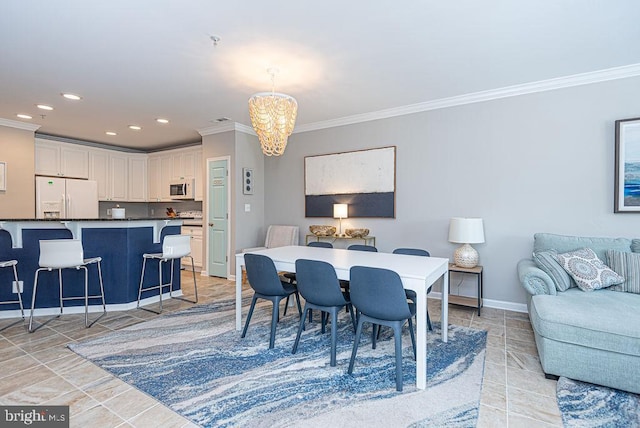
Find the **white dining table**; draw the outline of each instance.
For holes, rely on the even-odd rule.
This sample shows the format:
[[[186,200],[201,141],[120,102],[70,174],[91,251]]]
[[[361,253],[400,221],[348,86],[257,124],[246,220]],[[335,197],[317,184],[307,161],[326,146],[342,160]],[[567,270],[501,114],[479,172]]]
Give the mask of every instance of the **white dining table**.
[[[331,264],[334,268],[339,279],[350,280],[350,267],[355,266],[365,266],[389,269],[397,272],[402,280],[404,288],[415,291],[417,295],[416,321],[416,361],[416,386],[420,389],[426,389],[427,341],[427,289],[441,277],[443,281],[441,321],[442,325],[441,333],[442,340],[447,343],[448,311],[448,259],[444,258],[415,256],[376,252],[355,251],[351,250],[300,246],[286,246],[250,252],[256,254],[260,254],[270,257],[273,261],[278,271],[295,272],[295,262],[299,259],[307,259],[323,261]],[[240,330],[242,326],[242,268],[244,264],[244,253],[238,253],[236,257],[236,329]]]

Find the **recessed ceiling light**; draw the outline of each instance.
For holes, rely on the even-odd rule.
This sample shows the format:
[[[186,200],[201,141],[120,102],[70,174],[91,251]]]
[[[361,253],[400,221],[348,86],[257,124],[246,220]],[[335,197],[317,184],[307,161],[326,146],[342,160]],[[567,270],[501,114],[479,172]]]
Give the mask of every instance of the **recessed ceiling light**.
[[[130,129],[138,131],[142,129],[140,126],[134,125],[129,125],[129,127]]]
[[[115,136],[117,135],[117,133],[112,131],[106,131],[105,133],[106,135]]]
[[[159,123],[164,124],[168,124],[170,120],[162,118],[158,118],[155,120]]]
[[[65,98],[71,100],[80,100],[83,98],[79,96],[74,94],[68,93],[62,93],[61,95]]]
[[[53,107],[49,106],[50,105],[40,104],[35,105],[40,109],[50,111],[54,110],[53,109]]]
[[[18,118],[25,119],[32,119],[32,116],[25,114],[18,114],[16,115]]]

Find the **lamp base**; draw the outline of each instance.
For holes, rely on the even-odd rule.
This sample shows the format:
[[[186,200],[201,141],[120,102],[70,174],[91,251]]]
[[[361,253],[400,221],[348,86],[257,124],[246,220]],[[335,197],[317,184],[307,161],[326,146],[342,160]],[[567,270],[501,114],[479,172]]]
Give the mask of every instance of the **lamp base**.
[[[472,268],[478,265],[479,259],[479,255],[477,251],[469,244],[464,244],[458,248],[454,252],[454,264],[457,266],[467,268]]]

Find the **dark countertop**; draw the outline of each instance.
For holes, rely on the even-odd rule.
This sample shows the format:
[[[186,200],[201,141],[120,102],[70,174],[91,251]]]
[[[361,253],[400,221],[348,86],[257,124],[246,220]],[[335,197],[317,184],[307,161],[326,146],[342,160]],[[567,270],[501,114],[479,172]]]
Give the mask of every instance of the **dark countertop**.
[[[167,217],[143,217],[139,218],[92,218],[94,219],[86,218],[80,218],[62,219],[58,218],[36,219],[31,218],[29,219],[0,219],[0,222],[52,222],[75,221],[100,222],[105,221],[148,221],[171,220],[193,220],[197,218],[193,217],[173,217],[175,218]]]

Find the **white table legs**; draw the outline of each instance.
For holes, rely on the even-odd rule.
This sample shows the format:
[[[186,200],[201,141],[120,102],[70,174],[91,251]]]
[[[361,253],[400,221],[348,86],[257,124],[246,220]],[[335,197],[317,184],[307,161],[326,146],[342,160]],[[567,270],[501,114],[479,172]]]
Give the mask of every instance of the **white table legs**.
[[[236,301],[235,305],[236,325],[236,330],[240,331],[242,322],[242,275],[243,257],[236,257],[236,268],[235,272],[236,286]]]

